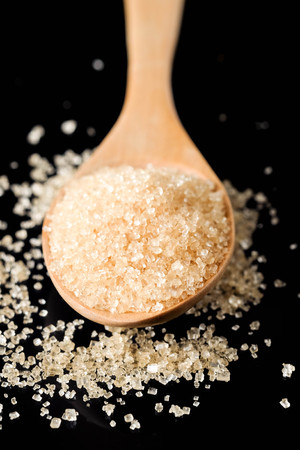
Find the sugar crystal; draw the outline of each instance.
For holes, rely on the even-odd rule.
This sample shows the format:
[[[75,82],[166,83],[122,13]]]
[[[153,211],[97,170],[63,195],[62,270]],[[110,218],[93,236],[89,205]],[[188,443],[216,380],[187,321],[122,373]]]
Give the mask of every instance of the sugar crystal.
[[[62,121],[61,127],[61,131],[65,134],[69,135],[73,133],[76,130],[77,126],[77,122],[74,120],[67,120],[63,122]]]
[[[270,347],[271,345],[271,339],[267,338],[263,340],[265,341],[264,342],[267,347]]]
[[[10,411],[9,416],[10,420],[13,420],[19,418],[17,417],[21,417],[20,416],[19,412],[15,411],[11,412]]]
[[[282,398],[281,402],[280,400],[280,404],[284,409],[285,407],[285,409],[290,407],[290,403],[287,398]]]
[[[251,322],[250,325],[249,324],[251,330],[258,330],[260,327],[260,322],[256,320],[256,321]]]
[[[161,403],[156,403],[155,406],[155,411],[159,413],[162,412],[163,408],[163,404]]]
[[[249,350],[248,349],[249,347],[247,343],[245,343],[241,345],[240,349],[243,351]]]
[[[51,420],[50,424],[50,428],[54,429],[58,429],[60,427],[61,423],[61,419],[57,417],[53,417]]]
[[[131,423],[129,428],[132,430],[136,429],[140,429],[141,427],[140,423],[137,419],[133,419]]]
[[[115,408],[115,405],[113,404],[108,403],[104,405],[103,404],[102,410],[105,411],[108,416],[112,415],[113,412]]]
[[[169,413],[173,413],[175,417],[181,417],[181,416],[190,414],[190,408],[185,406],[181,408],[180,406],[172,404],[169,410]]]
[[[40,416],[43,416],[41,417],[48,415],[49,413],[49,409],[45,407],[41,407],[40,412]]]
[[[289,250],[294,250],[298,248],[298,244],[296,243],[292,243],[293,244],[290,244],[289,248],[291,249]]]
[[[75,409],[71,408],[66,408],[62,416],[62,419],[71,422],[76,421],[77,419],[78,412]]]
[[[108,416],[113,413],[115,405],[107,402],[117,388],[123,396],[134,390],[136,402],[143,402],[143,391],[153,395],[160,394],[158,386],[187,380],[197,389],[203,381],[228,381],[230,364],[238,359],[238,349],[229,346],[227,339],[216,335],[212,317],[222,320],[228,315],[239,318],[246,314],[251,305],[257,305],[262,298],[263,276],[259,271],[256,262],[266,262],[265,258],[247,250],[252,246],[252,235],[257,227],[258,213],[263,207],[269,209],[271,218],[276,218],[276,209],[271,212],[268,200],[261,193],[257,197],[257,209],[251,209],[246,206],[247,201],[255,197],[250,188],[240,193],[228,182],[224,182],[234,208],[237,242],[232,259],[218,283],[201,301],[188,311],[184,328],[179,334],[170,327],[138,329],[126,329],[107,327],[101,332],[91,332],[91,340],[83,344],[76,337],[77,330],[85,329],[85,322],[80,319],[68,322],[59,321],[42,325],[44,299],[34,300],[38,292],[30,292],[26,281],[41,282],[36,270],[44,277],[46,272],[42,260],[40,227],[45,214],[58,189],[68,182],[77,166],[89,156],[90,150],[78,156],[70,150],[61,155],[54,155],[54,165],[36,153],[29,157],[31,183],[12,184],[7,178],[0,177],[2,196],[9,190],[17,198],[14,212],[20,219],[19,231],[9,231],[9,223],[2,225],[8,232],[0,237],[1,248],[0,257],[1,304],[0,354],[3,358],[0,375],[2,388],[29,388],[37,402],[45,395],[51,401],[43,403],[39,413],[50,421],[51,428],[59,427],[62,419],[49,416],[50,403],[61,396],[60,402],[78,395],[82,397],[87,407],[97,398],[104,402],[98,409]],[[133,209],[124,210],[121,206],[122,194],[117,188],[121,180],[108,181],[108,172],[101,181],[101,192],[106,194],[107,203],[117,194],[115,231],[120,224],[124,232],[110,246],[104,247],[108,259],[115,256],[128,245],[130,255],[124,252],[122,263],[117,268],[124,271],[116,282],[116,291],[124,289],[123,275],[129,284],[132,294],[141,292],[141,274],[147,275],[154,282],[153,297],[150,302],[154,310],[165,306],[162,300],[154,297],[163,289],[171,295],[166,301],[180,301],[184,290],[192,289],[198,276],[201,283],[216,269],[212,250],[218,246],[217,239],[220,233],[216,224],[206,224],[206,245],[199,245],[198,228],[201,218],[197,211],[187,211],[187,216],[177,215],[175,225],[174,211],[165,210],[163,199],[174,193],[172,186],[150,181],[146,202],[142,202],[144,177],[137,177],[138,189],[130,198],[140,195]],[[97,226],[105,220],[97,208],[91,207],[88,223],[95,225],[95,242],[101,246],[109,234],[103,236]],[[170,409],[172,414],[180,416],[189,413],[189,408],[173,404]],[[206,186],[202,186],[212,203],[218,202],[218,196]],[[193,180],[185,175],[179,180],[194,192]],[[99,250],[93,246],[90,255],[94,265],[99,257]],[[132,430],[140,427],[139,421],[132,417],[129,423]],[[201,324],[197,318],[192,324],[187,316],[197,317],[207,314]],[[124,408],[125,400],[121,397],[115,400],[120,408]],[[67,408],[62,417],[77,417],[77,412],[67,413]],[[193,407],[199,406],[199,397],[193,396]],[[162,403],[154,403],[156,412],[160,412]],[[257,345],[250,349],[252,355],[257,355]],[[189,252],[184,253],[184,244],[189,244]],[[241,350],[249,349],[249,344],[242,344]],[[165,394],[163,402],[169,402],[170,396]],[[221,253],[226,251],[226,244],[219,248]],[[130,181],[126,179],[126,190],[130,189]],[[259,329],[254,320],[250,328]],[[153,381],[157,387],[146,388]],[[269,344],[271,339],[265,339],[265,345]],[[115,426],[116,422],[112,420],[109,426]],[[151,236],[144,234],[146,228]],[[178,232],[178,243],[174,235]],[[287,367],[285,373],[292,373]],[[131,203],[126,197],[125,204]]]
[[[147,391],[148,394],[152,395],[156,395],[157,393],[157,388],[149,387]]]
[[[113,312],[146,311],[159,311],[175,304],[198,291],[216,272],[227,253],[230,240],[230,228],[221,194],[211,182],[167,168],[134,168],[130,166],[104,167],[93,174],[75,180],[68,184],[64,197],[56,205],[49,222],[49,241],[51,257],[50,268],[60,279],[63,285],[88,306]]]
[[[281,288],[286,286],[286,282],[285,282],[280,279],[275,279],[274,282],[274,286],[277,288]]]
[[[273,170],[274,169],[270,166],[266,166],[264,169],[264,174],[267,175],[268,175],[272,174]]]
[[[32,145],[37,145],[40,141],[43,136],[44,136],[45,132],[45,130],[43,126],[41,125],[35,125],[30,131],[27,136],[27,142]]]
[[[291,377],[293,372],[295,371],[295,366],[291,364],[287,363],[283,363],[282,366],[282,373],[283,377]]]
[[[92,66],[94,70],[99,71],[103,70],[104,66],[104,62],[101,59],[97,58],[92,61]]]
[[[127,413],[124,417],[125,422],[132,422],[134,418],[132,414],[130,412],[128,415]]]

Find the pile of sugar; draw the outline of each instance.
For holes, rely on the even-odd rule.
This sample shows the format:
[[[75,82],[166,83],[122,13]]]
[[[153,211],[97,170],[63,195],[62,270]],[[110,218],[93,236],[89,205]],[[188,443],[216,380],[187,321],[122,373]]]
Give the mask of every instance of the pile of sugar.
[[[59,278],[64,286],[88,306],[120,313],[132,311],[153,312],[169,307],[194,294],[216,273],[227,252],[230,238],[230,225],[228,220],[222,192],[216,189],[214,182],[180,172],[176,169],[148,167],[144,169],[127,166],[105,167],[92,174],[73,181],[66,187],[63,199],[56,204],[47,227],[52,262],[50,268]]]
[[[251,188],[239,193],[228,181],[226,187],[234,209],[236,232],[236,243],[233,256],[222,278],[211,292],[184,316],[176,321],[176,332],[173,322],[160,326],[137,329],[120,329],[97,326],[91,331],[90,324],[81,318],[68,321],[61,320],[51,306],[56,319],[51,321],[48,315],[48,295],[44,286],[49,286],[41,248],[41,225],[45,214],[58,190],[70,179],[78,165],[88,157],[90,152],[86,151],[80,156],[69,149],[65,154],[54,156],[54,164],[34,152],[29,158],[31,182],[14,183],[5,175],[0,177],[0,197],[14,194],[16,202],[12,209],[15,215],[14,227],[3,218],[0,222],[0,279],[1,283],[0,300],[0,383],[5,401],[3,406],[0,400],[0,423],[4,415],[11,420],[22,420],[21,389],[31,390],[33,406],[40,409],[40,416],[49,422],[50,428],[58,428],[66,421],[77,421],[76,399],[84,401],[87,409],[96,398],[97,408],[111,427],[128,425],[131,430],[139,429],[143,425],[140,421],[138,404],[133,412],[126,409],[126,394],[133,391],[138,402],[142,402],[145,395],[153,396],[153,414],[171,413],[176,417],[187,415],[201,403],[201,385],[208,389],[212,381],[230,381],[230,364],[238,359],[240,351],[248,351],[252,358],[257,357],[261,343],[256,341],[255,334],[260,325],[258,321],[251,321],[249,326],[254,340],[250,345],[244,343],[235,349],[225,337],[217,335],[214,319],[225,319],[234,317],[237,321],[254,305],[260,303],[265,287],[257,262],[265,262],[264,256],[251,249],[253,232],[257,229],[260,208],[269,211],[271,220],[276,218],[268,201],[264,195],[254,194]],[[190,382],[198,395],[186,396],[184,405],[176,399],[176,385],[182,380]],[[57,411],[52,405],[59,398],[69,405],[58,418]],[[256,206],[250,209],[247,205],[249,200],[256,202]],[[261,344],[269,347],[272,341],[268,338]],[[234,333],[239,333],[239,324],[234,327]],[[165,394],[168,385],[172,393]],[[17,164],[11,164],[11,169],[17,168]],[[160,385],[165,393],[162,398]]]

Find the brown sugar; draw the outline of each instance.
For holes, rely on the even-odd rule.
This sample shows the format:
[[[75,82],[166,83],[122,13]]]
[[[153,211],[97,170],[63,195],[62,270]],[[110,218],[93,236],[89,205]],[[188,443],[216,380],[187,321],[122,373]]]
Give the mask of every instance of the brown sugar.
[[[8,405],[0,403],[0,418],[22,419],[22,411],[12,411],[12,404],[21,405],[20,390],[25,387],[31,394],[33,406],[39,409],[41,418],[48,421],[51,428],[59,428],[71,420],[77,427],[77,412],[69,406],[70,400],[77,397],[83,400],[87,409],[93,401],[101,403],[98,409],[112,428],[124,424],[123,416],[131,412],[124,409],[126,394],[133,390],[137,402],[153,402],[153,414],[187,417],[191,409],[200,406],[201,384],[207,390],[214,381],[229,382],[231,366],[247,350],[251,359],[259,356],[259,350],[271,345],[271,338],[242,344],[244,338],[242,334],[233,347],[229,337],[219,336],[215,323],[222,319],[226,328],[233,326],[231,319],[239,320],[253,306],[261,302],[265,288],[264,278],[257,263],[262,256],[252,248],[252,237],[258,226],[259,212],[263,206],[267,211],[272,207],[266,199],[254,199],[255,195],[251,189],[240,192],[229,182],[224,183],[233,206],[236,234],[236,244],[231,260],[218,284],[196,305],[189,310],[177,323],[175,330],[173,324],[139,329],[125,329],[97,326],[83,346],[82,335],[88,337],[89,325],[81,318],[65,321],[59,316],[54,320],[51,314],[45,315],[48,310],[53,312],[45,291],[47,284],[46,270],[42,258],[40,233],[42,220],[58,190],[69,181],[77,167],[90,155],[86,150],[81,156],[68,149],[63,155],[55,155],[53,164],[35,152],[29,158],[31,182],[14,183],[6,178],[0,177],[4,195],[13,194],[16,199],[13,212],[18,223],[15,231],[12,224],[3,219],[0,240],[0,280],[1,284],[0,301],[0,385],[4,391],[3,398],[8,398],[7,391],[14,395]],[[181,404],[175,387],[181,380],[193,384],[194,393],[200,393]],[[134,419],[127,424],[131,431],[144,426],[139,421],[139,409],[133,409]],[[262,328],[263,322],[251,320],[247,325],[251,332],[255,333]],[[291,363],[283,363],[283,377],[289,377],[296,368]],[[58,418],[55,407],[58,398],[66,401],[65,410]],[[249,200],[258,202],[254,208],[247,206]],[[41,290],[33,286],[37,281],[43,285]],[[289,406],[289,401],[283,398],[283,407]],[[244,327],[240,326],[234,333],[239,334]],[[175,393],[166,391],[168,385]]]
[[[72,181],[67,187],[63,199],[56,204],[48,227],[51,258],[51,269],[60,279],[64,286],[88,306],[120,313],[131,311],[147,312],[163,310],[194,294],[216,273],[228,250],[230,227],[227,217],[222,193],[216,189],[213,182],[169,168],[134,168],[130,166],[104,167],[93,174]]]

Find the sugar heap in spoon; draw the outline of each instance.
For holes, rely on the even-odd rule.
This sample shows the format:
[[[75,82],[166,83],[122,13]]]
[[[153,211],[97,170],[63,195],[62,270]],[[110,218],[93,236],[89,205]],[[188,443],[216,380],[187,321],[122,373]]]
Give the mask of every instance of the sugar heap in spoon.
[[[63,285],[87,306],[118,313],[129,312],[154,312],[168,308],[193,295],[215,274],[227,253],[230,240],[230,230],[222,192],[217,190],[213,182],[169,168],[134,168],[130,166],[105,167],[90,175],[75,179],[66,187],[63,198],[55,205],[47,227],[51,257],[51,269],[59,278]]]

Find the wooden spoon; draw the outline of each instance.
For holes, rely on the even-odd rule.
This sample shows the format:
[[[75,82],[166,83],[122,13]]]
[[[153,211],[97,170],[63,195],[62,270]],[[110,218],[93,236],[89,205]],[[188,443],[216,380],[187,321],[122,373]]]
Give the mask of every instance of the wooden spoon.
[[[75,172],[75,177],[80,177],[91,173],[103,166],[114,166],[126,164],[138,167],[143,167],[150,163],[156,166],[177,168],[188,173],[193,173],[203,178],[213,180],[218,188],[223,192],[228,216],[231,226],[231,239],[227,254],[215,275],[207,281],[203,288],[195,295],[167,309],[155,313],[131,312],[118,314],[85,306],[71,291],[65,288],[56,274],[49,270],[51,258],[47,228],[54,206],[64,196],[64,188],[60,191],[44,220],[42,239],[45,262],[54,285],[65,301],[80,314],[95,322],[108,325],[130,327],[152,325],[165,322],[182,314],[200,300],[215,284],[221,276],[232,254],[234,242],[234,224],[232,208],[224,186],[196,147],[178,119],[172,96],[171,79],[172,61],[179,32],[184,0],[124,0],[126,25],[126,34],[128,58],[128,73],[126,94],[123,109],[113,128],[89,159]]]

